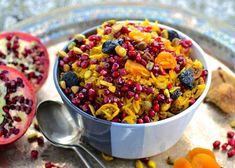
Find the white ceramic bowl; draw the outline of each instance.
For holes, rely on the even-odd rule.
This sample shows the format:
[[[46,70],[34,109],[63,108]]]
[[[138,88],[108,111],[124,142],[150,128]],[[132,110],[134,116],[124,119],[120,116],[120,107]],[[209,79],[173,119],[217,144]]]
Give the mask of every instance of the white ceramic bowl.
[[[165,151],[176,143],[181,137],[186,127],[189,123],[197,109],[205,97],[208,91],[210,85],[211,79],[211,73],[209,69],[208,64],[206,60],[206,55],[199,45],[193,40],[189,37],[183,33],[177,30],[167,26],[159,24],[160,27],[174,30],[178,33],[180,37],[184,39],[188,39],[192,41],[192,51],[191,56],[193,59],[197,59],[201,61],[204,66],[208,71],[208,74],[206,82],[206,87],[202,94],[196,101],[194,104],[182,112],[172,117],[156,122],[141,124],[127,124],[111,122],[104,120],[96,118],[84,112],[80,109],[71,103],[69,99],[65,95],[61,89],[59,85],[59,77],[58,58],[57,58],[54,69],[54,81],[57,89],[64,103],[78,125],[78,130],[81,126],[83,129],[83,137],[85,141],[98,150],[115,157],[128,159],[132,159],[143,158],[155,155]],[[94,27],[82,33],[86,35],[94,34],[97,27]],[[68,44],[63,50],[67,50]]]

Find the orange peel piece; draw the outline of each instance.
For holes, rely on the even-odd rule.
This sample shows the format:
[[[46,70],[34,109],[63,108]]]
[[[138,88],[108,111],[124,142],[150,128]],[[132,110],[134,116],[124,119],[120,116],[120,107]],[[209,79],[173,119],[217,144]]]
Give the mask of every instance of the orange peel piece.
[[[177,63],[176,59],[175,58],[172,54],[168,52],[162,51],[162,53],[161,51],[155,59],[155,64],[157,64],[163,68],[164,69],[174,69],[176,67]]]

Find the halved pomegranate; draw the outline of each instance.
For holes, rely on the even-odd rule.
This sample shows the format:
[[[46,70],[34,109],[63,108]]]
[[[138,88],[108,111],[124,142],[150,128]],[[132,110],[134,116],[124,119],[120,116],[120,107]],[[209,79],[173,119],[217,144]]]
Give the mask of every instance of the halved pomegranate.
[[[35,114],[36,100],[36,96],[34,90],[32,86],[26,77],[20,72],[13,68],[5,66],[0,66],[0,145],[10,144],[20,138],[26,131],[30,125],[32,121]]]
[[[0,35],[0,65],[5,65],[9,66],[14,67],[25,75],[32,84],[35,90],[37,91],[42,86],[46,79],[48,75],[49,65],[49,58],[48,53],[46,47],[42,43],[39,38],[36,37],[26,33],[20,32],[5,32],[1,34]]]

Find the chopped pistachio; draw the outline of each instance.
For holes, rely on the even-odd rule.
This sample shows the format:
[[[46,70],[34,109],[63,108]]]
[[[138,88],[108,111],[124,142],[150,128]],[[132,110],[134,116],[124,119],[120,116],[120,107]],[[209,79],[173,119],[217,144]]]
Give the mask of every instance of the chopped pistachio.
[[[235,120],[230,122],[230,126],[233,128],[235,128]]]
[[[66,63],[63,67],[64,72],[68,72],[70,70],[70,66],[67,64]]]
[[[156,162],[152,161],[154,160],[149,160],[147,163],[148,167],[151,168],[157,168]]]
[[[59,57],[64,58],[62,57],[67,57],[68,55],[66,52],[61,50],[61,51],[58,52]]]
[[[135,164],[135,168],[144,168],[144,164],[143,163],[141,160],[136,160]]]
[[[79,42],[82,42],[85,38],[86,37],[82,34],[77,34],[73,37]]]
[[[34,133],[29,134],[27,138],[29,140],[27,141],[31,143],[37,140],[38,136],[38,134],[36,132]]]
[[[83,52],[80,48],[76,47],[73,47],[73,51],[77,54],[82,54]]]
[[[63,81],[60,81],[60,85],[62,89],[66,89],[66,85],[65,81],[61,80]]]
[[[168,98],[170,98],[170,94],[168,89],[165,89],[164,91],[164,95]]]
[[[114,158],[113,157],[106,154],[102,153],[102,158],[106,161],[112,161]]]
[[[84,73],[84,78],[87,79],[89,79],[91,77],[92,73],[92,71],[88,70]]]
[[[75,48],[76,44],[75,42],[71,42],[68,47],[68,50],[72,50],[73,48],[74,46]]]
[[[79,86],[72,86],[71,89],[74,94],[76,94],[78,92],[79,88]]]

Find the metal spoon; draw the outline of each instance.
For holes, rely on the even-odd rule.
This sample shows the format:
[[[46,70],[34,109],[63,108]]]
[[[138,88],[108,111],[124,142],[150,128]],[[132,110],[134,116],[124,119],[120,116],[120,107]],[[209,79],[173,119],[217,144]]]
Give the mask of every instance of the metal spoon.
[[[73,119],[71,115],[67,110],[62,103],[56,101],[46,100],[48,101],[41,102],[38,106],[36,115],[40,129],[43,134],[53,145],[64,148],[70,148],[74,150],[81,159],[87,168],[91,168],[95,166],[90,166],[88,161],[86,159],[82,154],[79,149],[81,149],[84,151],[94,159],[100,166],[100,167],[105,168],[104,164],[94,155],[80,143],[81,132],[82,131],[77,128],[77,125]]]

